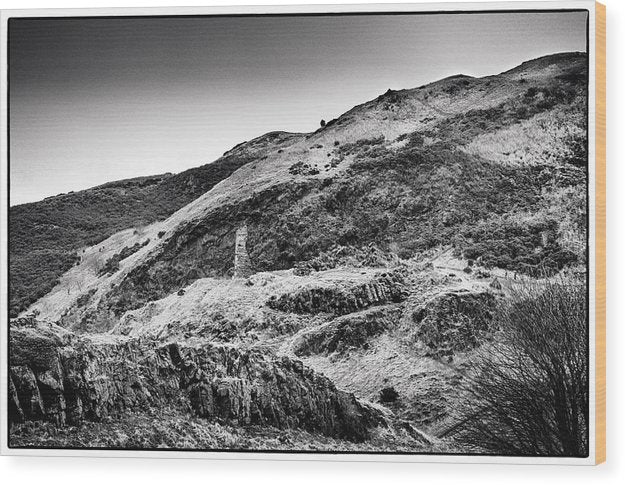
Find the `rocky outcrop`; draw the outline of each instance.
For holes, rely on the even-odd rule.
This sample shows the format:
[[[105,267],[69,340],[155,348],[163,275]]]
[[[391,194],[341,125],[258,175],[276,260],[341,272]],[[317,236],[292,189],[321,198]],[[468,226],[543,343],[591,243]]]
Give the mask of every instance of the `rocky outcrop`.
[[[222,347],[204,347],[199,353],[175,346],[169,350],[175,352],[182,350],[178,356],[172,355],[172,359],[182,358],[180,365],[183,371],[182,387],[188,390],[192,407],[199,416],[220,418],[245,424],[271,425],[281,428],[300,428],[354,441],[361,441],[367,437],[369,428],[384,423],[383,416],[376,410],[360,403],[353,395],[337,390],[329,379],[314,372],[300,362],[284,357],[278,360],[268,360],[257,354],[242,353],[234,348]],[[205,371],[215,365],[214,375]]]
[[[477,347],[486,339],[493,329],[493,314],[496,302],[493,294],[489,292],[474,292],[463,291],[439,294],[419,308],[413,314],[413,320],[416,325],[413,332],[414,337],[426,346],[428,356],[451,359],[454,353],[471,350]]]
[[[339,285],[310,287],[302,288],[294,292],[272,297],[268,300],[267,304],[270,308],[286,312],[299,313],[332,313],[338,315],[342,315],[355,312],[371,306],[400,302],[406,297],[406,289],[402,275],[397,271],[381,272],[365,283],[351,285],[346,287]]]
[[[350,349],[366,347],[369,339],[380,334],[398,322],[402,313],[402,307],[395,305],[376,307],[352,314],[339,317],[328,323],[303,333],[294,340],[293,351],[298,356],[307,356],[315,354],[329,354],[335,352],[341,353]]]
[[[15,422],[23,420],[47,420],[59,425],[79,423],[84,420],[97,421],[108,415],[166,405],[175,405],[191,410],[200,417],[243,425],[264,425],[282,428],[298,428],[352,441],[365,441],[371,428],[387,423],[383,412],[356,399],[353,395],[336,389],[330,380],[306,367],[299,361],[267,355],[257,351],[237,349],[233,346],[204,343],[196,346],[111,336],[79,337],[54,326],[40,325],[36,327],[12,328],[10,334],[10,419]]]
[[[103,337],[96,339],[80,338],[53,325],[40,325],[33,328],[10,328],[10,378],[16,390],[16,416],[23,415],[24,420],[47,420],[59,425],[79,423],[83,420],[98,420],[107,415],[130,408],[156,405],[177,397],[175,382],[162,376],[147,383],[146,379],[159,370],[157,366],[150,366],[147,359],[152,353],[149,344],[125,339],[114,339]]]

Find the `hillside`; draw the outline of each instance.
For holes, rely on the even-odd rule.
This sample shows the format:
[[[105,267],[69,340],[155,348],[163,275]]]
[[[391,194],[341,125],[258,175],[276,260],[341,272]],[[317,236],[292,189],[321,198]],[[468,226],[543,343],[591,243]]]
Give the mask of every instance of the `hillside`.
[[[214,162],[173,175],[167,174],[111,182],[91,189],[50,197],[40,202],[30,203],[11,207],[9,212],[11,237],[9,242],[11,279],[10,306],[11,315],[15,316],[44,295],[57,283],[60,276],[79,260],[79,250],[100,242],[118,231],[129,228],[138,228],[163,219],[209,190],[246,163],[263,157],[268,146],[286,146],[298,139],[299,135],[275,131],[234,148]]]
[[[580,55],[555,56],[553,64],[536,61],[537,68],[528,75],[531,63],[523,68],[524,78],[515,69],[496,78],[472,79],[454,77],[415,90],[388,93],[354,109],[314,133],[294,140],[288,147],[267,145],[260,160],[246,163],[227,178],[164,221],[147,226],[118,245],[103,242],[96,255],[88,248],[81,263],[66,275],[74,288],[62,283],[35,307],[53,319],[61,318],[61,312],[47,313],[48,305],[62,309],[64,326],[108,328],[126,311],[175,292],[199,278],[229,275],[233,263],[234,231],[244,222],[250,228],[249,252],[257,271],[284,269],[312,259],[336,245],[361,247],[371,243],[404,259],[439,245],[452,245],[458,255],[505,269],[528,274],[554,271],[584,259],[585,169],[572,151],[585,136],[584,126],[575,123],[583,117],[585,57]],[[502,160],[511,132],[546,131],[545,118],[552,122],[555,142],[541,145],[541,156],[520,152],[514,160]],[[94,280],[82,268],[105,264],[108,259],[129,246],[150,241],[120,265],[120,271]],[[472,154],[471,142],[489,135],[492,140],[479,146],[493,156]],[[98,291],[81,305],[67,306],[67,300],[77,299],[94,287]],[[579,138],[571,143],[571,132]]]
[[[18,355],[26,354],[24,340],[39,338],[57,359],[33,364],[31,355],[14,362],[15,422],[44,419],[78,427],[62,439],[71,440],[91,430],[89,423],[130,410],[142,430],[146,428],[147,411],[166,407],[158,396],[166,396],[170,419],[206,419],[211,423],[242,428],[248,447],[263,448],[275,438],[274,429],[285,430],[284,438],[306,448],[302,433],[326,450],[344,450],[374,442],[385,450],[471,450],[469,442],[449,440],[466,376],[484,349],[496,350],[510,333],[501,320],[510,301],[528,305],[558,281],[567,280],[563,288],[582,288],[586,256],[586,54],[566,53],[533,60],[499,75],[479,78],[457,75],[414,89],[388,92],[345,113],[311,134],[271,133],[236,147],[214,163],[180,174],[134,179],[11,209],[11,267],[13,312],[29,307],[16,322],[14,345]],[[236,230],[246,226],[251,275],[233,277]],[[46,270],[36,257],[54,258],[44,251],[57,251],[69,261]],[[83,379],[86,371],[98,382],[120,381],[120,386],[93,388]],[[557,453],[584,453],[584,448],[571,451],[566,444],[554,444]],[[91,363],[76,358],[77,346],[94,359]],[[20,443],[33,438],[27,428],[20,428]],[[23,408],[28,399],[41,403],[35,411]],[[113,437],[115,429],[103,423],[102,434]],[[530,296],[514,297],[527,286],[535,290]],[[573,322],[583,310],[575,305],[569,318]],[[536,454],[553,450],[539,442]],[[44,382],[54,368],[55,383]],[[185,438],[168,436],[166,444]]]

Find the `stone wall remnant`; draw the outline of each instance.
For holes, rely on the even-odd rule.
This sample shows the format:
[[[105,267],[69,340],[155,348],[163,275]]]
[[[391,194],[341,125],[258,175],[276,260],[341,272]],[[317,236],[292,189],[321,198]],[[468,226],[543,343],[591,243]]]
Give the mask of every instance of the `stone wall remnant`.
[[[252,264],[247,249],[247,244],[248,230],[246,225],[242,225],[236,232],[235,247],[234,272],[233,276],[236,278],[247,278],[253,274]]]

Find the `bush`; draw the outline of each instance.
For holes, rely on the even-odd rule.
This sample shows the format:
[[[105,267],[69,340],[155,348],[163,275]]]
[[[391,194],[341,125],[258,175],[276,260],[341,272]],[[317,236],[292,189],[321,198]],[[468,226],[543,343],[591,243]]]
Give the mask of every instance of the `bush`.
[[[413,313],[414,330],[412,331],[414,339],[424,344],[426,350],[425,355],[438,359],[445,359],[451,363],[454,354],[471,350],[478,347],[484,342],[491,338],[494,329],[493,320],[493,310],[495,306],[495,298],[490,292],[474,293],[456,293],[450,292],[439,295]]]
[[[397,401],[399,394],[393,387],[385,387],[387,388],[383,388],[380,392],[380,402],[385,403],[389,403]]]
[[[473,374],[464,380],[464,393],[455,418],[455,425],[442,435],[453,435],[459,443],[494,454],[545,456],[569,456],[582,457],[588,455],[589,400],[587,353],[588,340],[586,286],[580,282],[563,280],[529,284],[513,292],[511,301],[498,311],[498,322],[502,328],[498,341],[483,352]]]
[[[307,176],[319,174],[319,170],[315,167],[309,165],[309,164],[299,161],[289,167],[289,173],[293,175],[302,175]]]
[[[385,138],[382,134],[381,136],[372,138],[366,138],[360,139],[352,143],[345,143],[338,148],[339,155],[343,157],[349,155],[361,155],[366,153],[373,148],[377,146],[381,146],[385,143]]]

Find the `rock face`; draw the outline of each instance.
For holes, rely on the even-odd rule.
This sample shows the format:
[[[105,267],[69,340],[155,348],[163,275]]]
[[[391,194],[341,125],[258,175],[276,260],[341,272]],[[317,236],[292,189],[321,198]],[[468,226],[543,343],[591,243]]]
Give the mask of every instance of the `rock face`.
[[[336,389],[330,380],[306,367],[299,361],[268,356],[258,351],[245,351],[232,346],[205,343],[195,346],[174,343],[164,344],[154,340],[103,337],[95,338],[80,337],[57,328],[39,326],[35,328],[12,328],[10,343],[10,421],[15,422],[23,420],[47,420],[59,425],[79,423],[83,420],[97,421],[106,416],[130,410],[144,410],[153,406],[176,405],[189,409],[201,417],[241,424],[267,425],[282,428],[298,428],[352,441],[361,441],[367,438],[372,427],[386,424],[386,418],[381,411],[357,400],[353,395]]]
[[[182,387],[188,390],[192,407],[200,417],[215,417],[244,424],[272,425],[281,428],[301,428],[359,442],[367,437],[369,428],[384,423],[382,415],[357,401],[353,395],[337,390],[329,379],[315,373],[298,362],[284,357],[276,361],[265,360],[259,355],[246,354],[229,347],[214,348],[206,347],[200,352],[192,352],[183,348],[179,355],[182,359],[179,365],[184,369]],[[206,372],[207,364],[215,366],[214,375]],[[180,351],[179,347],[174,346],[170,351]]]
[[[397,304],[381,307],[374,307],[360,312],[339,317],[325,325],[320,326],[299,336],[294,343],[293,350],[297,356],[307,356],[315,354],[328,354],[334,352],[343,352],[351,348],[361,348],[366,346],[369,338],[380,334],[398,322],[401,316],[402,310]]]
[[[339,286],[303,288],[295,292],[271,297],[267,303],[270,308],[286,312],[299,313],[332,313],[338,315],[342,315],[355,312],[371,306],[403,301],[406,294],[403,277],[396,271],[379,273],[373,280],[345,288]]]
[[[470,292],[449,292],[438,295],[414,312],[413,319],[416,326],[414,334],[417,339],[424,343],[428,350],[426,355],[438,358],[451,358],[455,352],[467,351],[479,346],[492,329],[493,314],[495,306],[495,298],[492,293],[486,291],[478,293]]]

